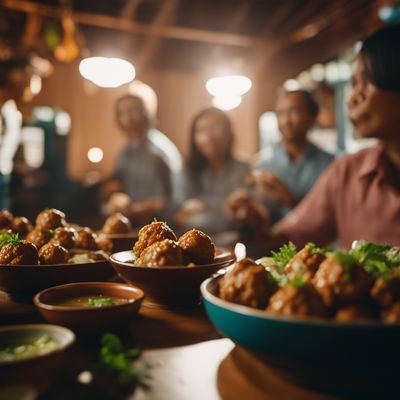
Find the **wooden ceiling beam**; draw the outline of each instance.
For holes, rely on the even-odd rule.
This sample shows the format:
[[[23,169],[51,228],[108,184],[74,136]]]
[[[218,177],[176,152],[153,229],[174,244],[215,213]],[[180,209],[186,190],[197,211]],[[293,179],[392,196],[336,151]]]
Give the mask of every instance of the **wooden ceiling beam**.
[[[162,30],[151,30],[151,24],[137,22],[127,19],[100,14],[84,12],[73,11],[71,15],[76,23],[93,26],[101,28],[110,29],[136,34],[148,36],[155,36],[173,39],[200,42],[211,44],[248,48],[253,46],[257,39],[252,36],[240,34],[205,30],[193,28],[170,26]],[[7,9],[27,13],[35,13],[47,17],[61,17],[64,12],[63,8],[44,5],[27,0],[1,0],[0,4]]]

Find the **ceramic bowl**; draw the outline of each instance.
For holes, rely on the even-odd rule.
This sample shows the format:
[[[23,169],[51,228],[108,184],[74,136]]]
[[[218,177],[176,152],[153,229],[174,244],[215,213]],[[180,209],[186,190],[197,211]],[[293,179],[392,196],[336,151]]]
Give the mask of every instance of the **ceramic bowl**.
[[[10,345],[21,343],[31,342],[45,335],[49,335],[53,341],[58,342],[59,348],[43,355],[39,355],[29,358],[11,361],[0,361],[0,386],[13,384],[34,386],[41,390],[48,386],[60,370],[66,350],[70,348],[75,340],[75,336],[73,332],[67,328],[55,325],[41,324],[23,324],[0,327],[0,348],[4,348]]]
[[[138,312],[144,297],[143,291],[135,287],[120,283],[102,282],[85,282],[81,283],[74,283],[57,286],[46,289],[39,293],[34,298],[34,303],[42,316],[48,322],[65,326],[70,328],[80,333],[100,333],[106,330],[117,330],[127,325]],[[101,307],[75,307],[60,305],[54,305],[59,301],[75,297],[90,296],[100,296],[128,299],[127,303]]]
[[[163,308],[181,308],[192,307],[198,305],[200,301],[200,292],[199,288],[202,281],[220,269],[234,262],[235,258],[234,253],[217,247],[215,261],[211,264],[189,267],[183,266],[151,267],[139,265],[135,265],[132,261],[135,257],[133,251],[128,251],[116,253],[110,256],[110,261],[120,277],[131,284],[140,287],[146,294],[145,305]]]
[[[293,318],[272,316],[263,311],[223,300],[218,297],[218,281],[223,276],[222,272],[202,282],[201,289],[204,305],[209,318],[218,331],[238,344],[269,363],[281,369],[286,377],[297,383],[319,389],[342,394],[351,392],[380,391],[390,388],[398,380],[395,376],[400,355],[400,324],[390,324],[378,321],[370,322],[338,322],[333,320],[318,318]]]
[[[91,263],[68,264],[46,265],[35,266],[27,265],[0,265],[0,289],[8,293],[15,299],[31,300],[34,294],[43,289],[53,286],[68,283],[90,281],[98,281],[107,280],[116,274],[111,266],[108,259],[100,254],[96,254],[96,261]]]

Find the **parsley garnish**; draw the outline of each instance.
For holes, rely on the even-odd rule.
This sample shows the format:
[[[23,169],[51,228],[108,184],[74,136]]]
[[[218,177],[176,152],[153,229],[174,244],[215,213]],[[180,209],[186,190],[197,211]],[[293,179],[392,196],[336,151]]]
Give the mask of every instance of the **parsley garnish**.
[[[5,245],[10,244],[14,245],[18,243],[20,241],[18,233],[15,234],[10,232],[6,230],[4,230],[0,232],[0,248],[4,246]]]
[[[95,307],[111,306],[116,304],[116,302],[112,299],[108,297],[102,296],[98,296],[96,297],[92,297],[88,299],[88,304]]]
[[[276,264],[281,265],[279,266],[284,266],[296,255],[297,251],[297,249],[295,245],[291,242],[288,242],[290,243],[284,245],[280,248],[278,252],[271,251],[271,255],[272,253],[272,258]]]
[[[318,247],[313,243],[309,242],[308,244],[307,242],[306,248],[313,254],[318,254],[325,255],[327,253],[327,249],[322,248]]]

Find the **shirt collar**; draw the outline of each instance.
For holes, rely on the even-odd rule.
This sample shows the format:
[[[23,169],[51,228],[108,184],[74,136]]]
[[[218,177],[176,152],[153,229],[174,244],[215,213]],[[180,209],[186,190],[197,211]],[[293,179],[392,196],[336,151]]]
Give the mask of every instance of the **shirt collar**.
[[[384,175],[384,166],[382,158],[384,157],[384,150],[382,145],[377,145],[370,149],[368,157],[364,157],[360,166],[359,171],[359,176],[362,177],[372,174],[378,174],[382,176]]]

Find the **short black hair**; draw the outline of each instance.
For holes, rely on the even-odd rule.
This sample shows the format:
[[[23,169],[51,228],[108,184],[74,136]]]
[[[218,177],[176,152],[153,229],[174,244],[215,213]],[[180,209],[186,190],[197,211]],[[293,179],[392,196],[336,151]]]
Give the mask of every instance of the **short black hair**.
[[[400,91],[400,24],[395,24],[378,30],[368,37],[363,43],[360,51],[360,55],[365,65],[367,79],[377,87],[383,90],[396,91]]]
[[[289,94],[297,94],[301,96],[302,96],[305,105],[307,109],[311,116],[315,118],[317,115],[319,111],[319,106],[317,102],[314,98],[312,94],[308,91],[304,89],[291,90],[287,90],[284,88],[280,88],[278,91],[278,97]]]

